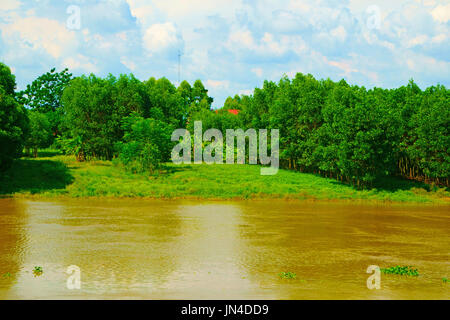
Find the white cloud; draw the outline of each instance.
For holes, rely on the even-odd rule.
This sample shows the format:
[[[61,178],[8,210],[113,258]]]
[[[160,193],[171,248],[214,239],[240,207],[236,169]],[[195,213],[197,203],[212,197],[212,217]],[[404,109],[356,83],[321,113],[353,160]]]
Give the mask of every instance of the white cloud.
[[[445,5],[440,5],[431,11],[432,18],[439,22],[443,23],[447,23],[450,19],[450,3],[449,3]]]
[[[303,0],[291,0],[288,7],[291,11],[298,12],[306,13],[310,11],[311,11],[312,7],[310,2]]]
[[[431,40],[432,43],[438,43],[436,44],[442,43],[449,37],[445,34],[441,33],[442,34],[439,34],[433,37]]]
[[[137,18],[138,22],[144,25],[151,21],[155,14],[155,10],[152,4],[145,0],[126,0],[130,8],[131,14],[135,17]]]
[[[252,33],[248,30],[237,30],[239,31],[232,32],[229,37],[228,44],[229,48],[232,49],[236,48],[236,46],[240,47],[244,47],[251,50],[257,49]]]
[[[155,24],[146,29],[145,33],[143,37],[143,44],[145,49],[147,49],[150,54],[167,49],[167,48],[177,44],[178,40],[176,27],[172,23],[168,22],[163,24]]]
[[[424,6],[434,6],[436,3],[436,1],[434,0],[423,0],[422,2]]]
[[[268,56],[281,56],[290,50],[298,54],[304,52],[307,47],[301,36],[295,35],[283,35],[277,38],[273,33],[265,32],[259,41],[255,40],[251,32],[247,30],[241,30],[239,31],[235,31],[230,34],[226,45],[228,49],[235,52],[244,49],[250,50],[259,55]]]
[[[352,66],[352,62],[348,61],[327,61],[328,64],[334,67],[336,67],[342,70],[343,71],[343,75],[348,75],[351,73],[359,72],[358,71],[358,69],[357,69]]]
[[[340,26],[332,30],[331,31],[330,33],[332,37],[334,37],[341,41],[345,41],[347,37],[347,33],[344,27],[342,26]]]
[[[63,23],[45,18],[31,17],[27,17],[22,19],[16,19],[13,23],[4,25],[2,28],[2,36],[9,48],[21,48],[21,50],[36,50],[43,49],[54,58],[58,59],[66,52],[73,48],[77,45],[75,36],[73,31],[68,30]]]
[[[241,88],[252,88],[262,85],[262,79],[277,81],[284,73],[294,77],[297,72],[311,73],[316,77],[338,80],[343,76],[354,84],[387,87],[400,86],[412,78],[428,86],[438,82],[448,85],[448,63],[445,54],[449,44],[449,0],[348,0],[344,1],[330,0],[260,0],[256,1],[240,0],[112,0],[75,1],[82,4],[83,31],[70,31],[65,28],[67,1],[34,1],[0,0],[0,59],[16,69],[19,86],[23,87],[37,76],[54,66],[66,65],[74,69],[74,74],[98,72],[101,77],[111,73],[116,74],[129,70],[142,79],[165,76],[172,81],[177,80],[177,48],[182,50],[181,78],[191,82],[202,79],[219,106],[227,96],[243,92]],[[369,29],[367,8],[374,5],[380,8],[381,22],[379,29]]]
[[[235,10],[242,7],[242,0],[216,0],[212,1],[198,0],[192,0],[188,1],[184,0],[173,0],[169,1],[165,0],[153,0],[153,3],[158,9],[167,14],[169,19],[179,20],[188,19],[192,17],[196,18],[200,16],[203,17],[217,14],[228,15],[234,14]]]
[[[21,2],[17,0],[2,0],[1,6],[0,8],[0,12],[3,11],[15,10],[21,6]]]
[[[79,54],[74,57],[68,57],[64,59],[61,65],[62,68],[69,68],[69,70],[74,70],[84,72],[90,74],[90,73],[94,73],[94,74],[99,72],[99,69],[95,63],[91,61],[88,57]]]
[[[120,62],[129,69],[129,70],[134,71],[137,69],[137,64],[128,58],[124,56],[123,56],[120,58]]]
[[[406,62],[409,69],[415,73],[436,74],[440,72],[445,72],[446,74],[450,74],[450,62],[444,61],[431,57],[420,54],[411,54],[410,58]]]
[[[260,68],[253,68],[251,71],[257,75],[259,77],[261,77],[263,74],[263,70]]]
[[[227,80],[214,80],[208,79],[206,82],[207,87],[214,88],[212,89],[217,89],[221,88],[224,89],[229,88],[230,82]]]
[[[268,52],[273,53],[279,55],[283,54],[286,50],[287,48],[288,47],[280,43],[275,40],[273,35],[269,33],[265,33],[261,41],[262,41],[262,50]],[[285,36],[282,40],[287,39]]]
[[[408,42],[408,47],[413,47],[418,45],[422,45],[426,43],[428,40],[428,36],[424,35],[420,35],[412,39]]]
[[[254,90],[250,89],[243,89],[245,90],[241,90],[237,93],[240,95],[245,95],[250,96],[248,95],[253,95]]]

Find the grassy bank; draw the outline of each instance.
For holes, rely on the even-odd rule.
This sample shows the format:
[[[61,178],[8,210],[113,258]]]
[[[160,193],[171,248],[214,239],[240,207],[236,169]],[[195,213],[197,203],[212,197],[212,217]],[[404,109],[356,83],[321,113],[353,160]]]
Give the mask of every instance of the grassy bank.
[[[74,157],[41,153],[40,158],[34,159],[24,158],[16,161],[13,167],[0,177],[0,195],[22,197],[125,197],[170,198],[227,199],[262,199],[275,198],[332,200],[339,199],[408,202],[449,203],[450,192],[440,189],[431,190],[424,184],[392,178],[379,183],[376,188],[369,190],[358,190],[336,181],[311,174],[307,174],[284,170],[273,176],[261,176],[259,166],[241,165],[186,165],[178,166],[171,164],[165,165],[161,172],[153,175],[145,174],[132,174],[108,161],[76,162]]]

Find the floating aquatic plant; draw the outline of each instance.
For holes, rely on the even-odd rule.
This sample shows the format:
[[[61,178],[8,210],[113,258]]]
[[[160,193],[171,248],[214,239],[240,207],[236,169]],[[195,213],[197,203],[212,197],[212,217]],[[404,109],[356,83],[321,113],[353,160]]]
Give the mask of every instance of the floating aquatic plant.
[[[296,273],[292,272],[282,272],[279,274],[280,278],[285,279],[296,279],[297,276]]]
[[[419,274],[418,269],[416,269],[411,266],[394,266],[396,267],[380,268],[381,273],[387,274],[406,275],[409,276],[419,276]]]
[[[35,266],[33,270],[33,274],[36,276],[39,276],[43,274],[43,268],[40,266]]]

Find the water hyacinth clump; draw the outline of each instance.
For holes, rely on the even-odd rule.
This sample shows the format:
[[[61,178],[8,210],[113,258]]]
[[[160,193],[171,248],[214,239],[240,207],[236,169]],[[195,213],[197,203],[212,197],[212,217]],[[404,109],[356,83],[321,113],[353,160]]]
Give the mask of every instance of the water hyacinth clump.
[[[296,279],[297,276],[296,273],[292,272],[281,272],[279,275],[280,278],[285,279]]]
[[[406,275],[409,276],[419,276],[419,274],[418,269],[416,269],[411,266],[394,266],[396,267],[380,268],[381,273],[387,274]]]
[[[33,274],[36,276],[39,276],[43,274],[43,268],[40,266],[35,266],[33,270]]]

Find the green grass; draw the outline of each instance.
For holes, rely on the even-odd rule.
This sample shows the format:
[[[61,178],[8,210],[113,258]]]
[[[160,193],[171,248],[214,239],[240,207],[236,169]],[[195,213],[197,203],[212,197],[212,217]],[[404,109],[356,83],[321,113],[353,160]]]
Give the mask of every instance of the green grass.
[[[406,276],[419,276],[419,274],[418,269],[415,269],[411,266],[396,266],[394,267],[384,268],[380,268],[380,271],[385,274],[408,275]]]
[[[16,161],[11,169],[0,176],[0,195],[22,197],[58,197],[62,196],[73,197],[139,197],[173,199],[177,198],[194,199],[276,199],[351,200],[403,202],[449,203],[450,193],[444,189],[426,190],[422,184],[398,179],[386,179],[386,188],[380,187],[369,190],[358,190],[346,184],[312,174],[308,174],[285,170],[279,170],[278,174],[273,176],[260,176],[260,166],[244,165],[175,165],[170,163],[163,166],[162,171],[155,174],[132,174],[108,161],[76,162],[74,157],[55,154],[46,151],[45,156],[35,159],[23,158]]]

